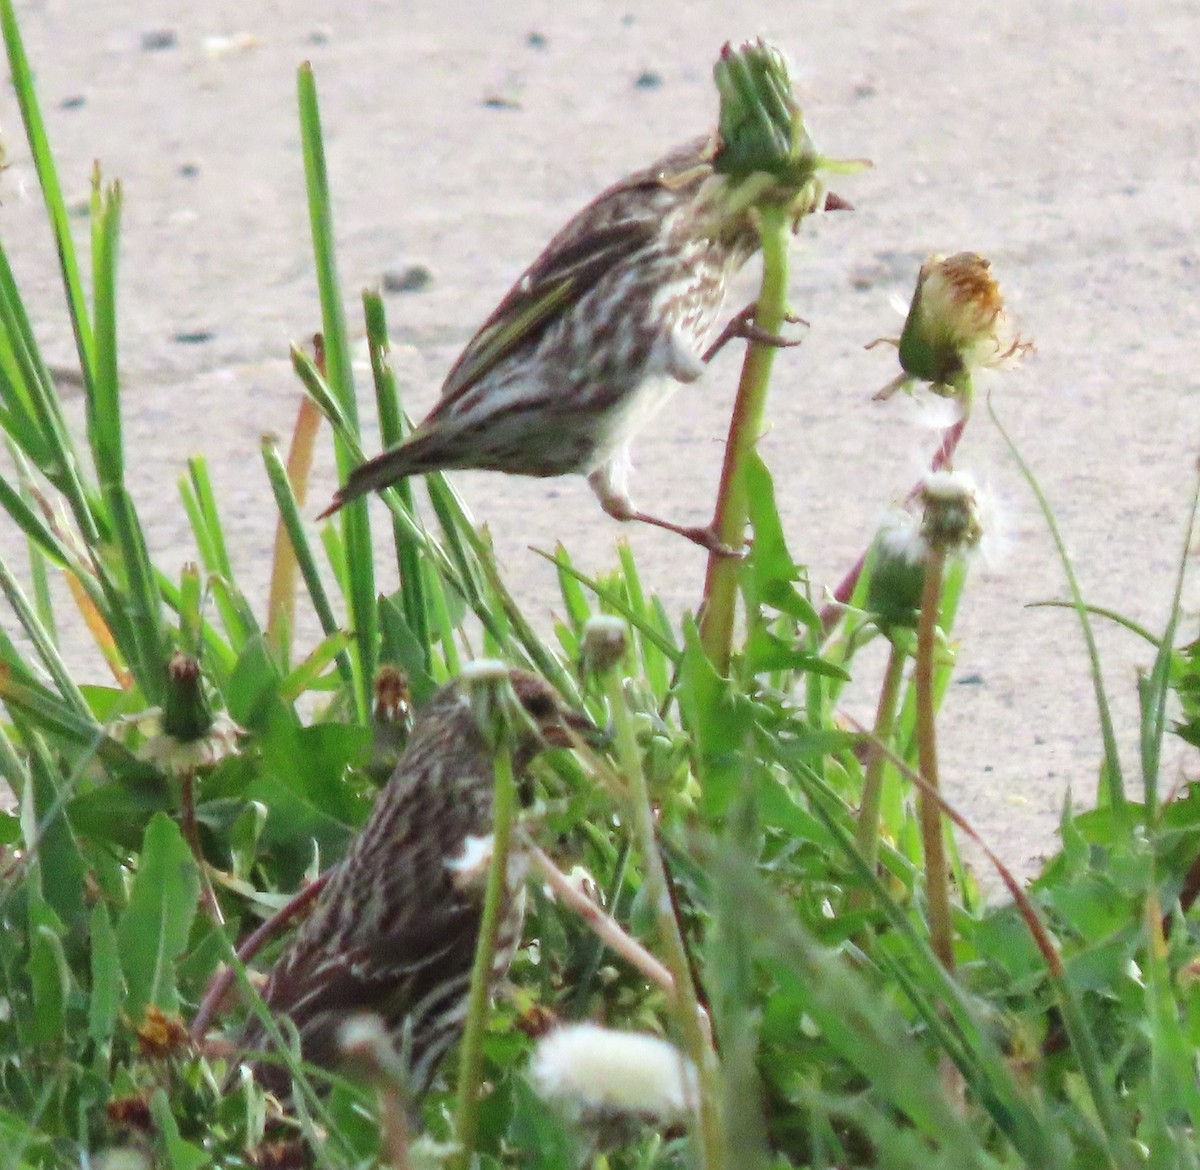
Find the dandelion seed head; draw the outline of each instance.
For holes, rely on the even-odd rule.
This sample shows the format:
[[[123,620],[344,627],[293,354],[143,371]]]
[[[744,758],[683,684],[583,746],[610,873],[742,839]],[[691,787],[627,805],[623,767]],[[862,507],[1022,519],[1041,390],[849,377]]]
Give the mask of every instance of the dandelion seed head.
[[[684,1116],[697,1100],[698,1086],[694,1066],[675,1046],[657,1036],[607,1029],[588,1023],[564,1026],[546,1035],[538,1042],[530,1067],[530,1075],[537,1092],[585,1120],[616,1114],[663,1120]]]

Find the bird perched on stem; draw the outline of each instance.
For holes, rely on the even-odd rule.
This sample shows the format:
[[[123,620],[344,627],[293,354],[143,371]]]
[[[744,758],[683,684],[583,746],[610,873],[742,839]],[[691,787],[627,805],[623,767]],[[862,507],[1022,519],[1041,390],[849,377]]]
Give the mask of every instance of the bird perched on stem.
[[[304,1061],[332,1069],[340,1063],[342,1026],[367,1012],[379,1017],[398,1051],[408,1056],[410,1094],[418,1097],[427,1087],[441,1059],[460,1034],[481,920],[493,818],[493,752],[464,682],[457,680],[441,688],[419,712],[406,749],[345,857],[333,870],[312,911],[271,969],[262,997],[272,1012],[289,1017],[299,1036]],[[518,777],[544,746],[571,746],[574,733],[594,740],[598,730],[586,716],[569,708],[550,684],[528,672],[512,670],[507,678],[524,714],[513,720],[512,763]],[[519,943],[523,919],[525,856],[516,850],[510,856],[492,972],[494,982],[503,976]],[[259,1063],[255,1075],[269,1089],[283,1093],[288,1083],[283,1067]],[[240,1041],[245,1050],[264,1046],[262,1023],[252,1018]]]
[[[721,135],[715,133],[680,146],[650,166],[622,178],[569,221],[519,279],[469,343],[446,377],[439,403],[402,443],[354,469],[323,517],[356,498],[414,474],[453,469],[485,469],[538,477],[583,473],[607,513],[620,520],[640,520],[674,531],[709,549],[720,548],[710,527],[685,527],[640,511],[629,495],[630,439],[650,422],[679,384],[696,381],[717,349],[735,335],[767,339],[751,325],[752,308],[738,315],[713,346],[707,345],[722,310],[728,282],[760,246],[754,199],[778,196],[799,219],[812,210],[848,206],[833,195],[827,200],[813,175],[821,161],[813,150],[803,179],[782,192],[750,184],[720,172]]]

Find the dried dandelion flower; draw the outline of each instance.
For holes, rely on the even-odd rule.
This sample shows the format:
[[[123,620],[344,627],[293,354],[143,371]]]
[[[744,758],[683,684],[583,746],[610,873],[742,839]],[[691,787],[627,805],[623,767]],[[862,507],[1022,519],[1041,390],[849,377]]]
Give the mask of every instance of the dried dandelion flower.
[[[931,474],[922,485],[918,497],[924,508],[920,529],[920,537],[932,551],[945,554],[961,554],[971,551],[978,545],[984,530],[980,515],[979,492],[974,480],[965,473],[942,471]]]
[[[213,714],[206,694],[199,664],[195,658],[177,651],[168,662],[166,699],[163,709],[150,712],[135,721],[140,727],[149,727],[150,733],[137,752],[138,758],[155,765],[177,777],[210,767],[239,752],[239,741],[244,731],[224,713]]]
[[[903,372],[874,397],[885,400],[899,389],[909,389],[914,381],[926,382],[934,393],[950,398],[969,394],[970,375],[976,370],[1001,368],[1012,364],[1034,347],[1015,331],[1007,314],[1001,293],[988,261],[977,253],[963,252],[947,257],[933,255],[922,265],[900,339],[882,338],[867,348],[883,342],[896,345]]]
[[[628,647],[628,627],[623,619],[609,615],[596,615],[587,620],[582,629],[580,668],[584,674],[603,674],[619,665],[624,660]]]

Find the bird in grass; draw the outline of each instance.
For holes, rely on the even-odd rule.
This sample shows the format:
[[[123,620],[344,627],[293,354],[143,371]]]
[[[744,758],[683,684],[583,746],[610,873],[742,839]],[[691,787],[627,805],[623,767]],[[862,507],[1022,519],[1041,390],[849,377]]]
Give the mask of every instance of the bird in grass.
[[[408,743],[394,771],[344,858],[332,871],[311,912],[271,969],[261,996],[272,1012],[289,1017],[299,1036],[303,1060],[331,1070],[340,1064],[342,1025],[369,1012],[379,1018],[395,1046],[409,1061],[409,1090],[415,1100],[426,1090],[443,1056],[461,1033],[481,919],[493,824],[493,756],[466,686],[459,679],[439,689],[419,712]],[[526,717],[511,749],[514,772],[518,777],[544,746],[572,746],[574,733],[594,741],[598,729],[585,715],[568,707],[550,684],[528,672],[512,670],[508,679]],[[520,941],[524,909],[524,876],[527,860],[514,839],[493,964],[493,987],[503,976]],[[283,1066],[263,1062],[254,1069],[261,1084],[282,1096],[290,1084]],[[265,1038],[261,1022],[251,1019],[240,1041],[244,1050],[263,1047]]]
[[[570,220],[519,279],[469,343],[446,377],[438,404],[402,443],[355,468],[322,517],[369,491],[382,489],[410,475],[452,469],[484,469],[537,477],[584,473],[605,511],[618,520],[638,520],[674,531],[709,549],[721,549],[710,527],[685,527],[638,510],[629,493],[630,440],[651,421],[679,384],[696,381],[717,349],[735,335],[780,342],[754,329],[751,309],[737,315],[713,345],[707,345],[722,310],[728,282],[760,246],[754,211],[725,214],[718,194],[725,180],[713,169],[720,138],[715,134],[691,141],[616,183]],[[830,195],[823,207],[848,206]]]

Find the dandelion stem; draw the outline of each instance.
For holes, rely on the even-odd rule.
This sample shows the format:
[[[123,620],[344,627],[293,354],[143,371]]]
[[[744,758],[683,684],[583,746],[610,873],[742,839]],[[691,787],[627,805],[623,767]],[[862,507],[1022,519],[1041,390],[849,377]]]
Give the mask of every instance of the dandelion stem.
[[[867,865],[873,870],[877,862],[883,779],[887,758],[881,745],[890,741],[903,674],[906,655],[897,643],[893,640],[879,698],[873,734],[875,738],[870,742],[857,828],[857,840],[860,852]]]
[[[610,668],[602,676],[611,716],[615,727],[617,757],[630,789],[630,802],[635,834],[643,859],[647,897],[653,908],[665,962],[672,975],[676,991],[672,998],[682,1039],[700,1078],[697,1144],[702,1170],[720,1170],[724,1163],[724,1137],[719,1105],[719,1087],[717,1061],[705,1013],[699,1004],[688,955],[670,895],[666,873],[659,851],[651,802],[641,762],[633,721],[626,705],[618,672]]]
[[[217,928],[225,926],[225,920],[210,879],[207,865],[201,846],[196,814],[194,772],[190,769],[181,776],[181,826],[196,863],[199,877],[202,903],[208,915]]]
[[[754,448],[763,430],[769,381],[777,346],[751,341],[746,352],[729,431],[712,527],[721,544],[738,549],[742,547],[749,510],[742,472],[746,457]],[[741,568],[739,559],[714,553],[709,556],[701,608],[700,637],[706,655],[721,675],[727,674],[732,650],[736,597]],[[754,316],[755,326],[769,334],[778,335],[785,319],[788,276],[789,219],[784,207],[768,205],[761,207],[762,280]]]
[[[493,849],[487,880],[482,917],[469,990],[466,1020],[459,1058],[455,1128],[457,1150],[448,1164],[452,1170],[469,1170],[478,1130],[479,1116],[479,1087],[482,1070],[482,1042],[486,1021],[495,950],[504,900],[508,896],[507,873],[510,838],[517,797],[511,754],[502,745],[495,758]]]
[[[916,795],[925,861],[926,897],[931,946],[947,972],[955,969],[948,872],[941,808],[934,794],[940,794],[936,737],[936,704],[934,682],[934,666],[941,592],[946,552],[932,547],[926,559],[924,586],[918,623],[915,677],[919,771],[931,791],[920,789]]]

